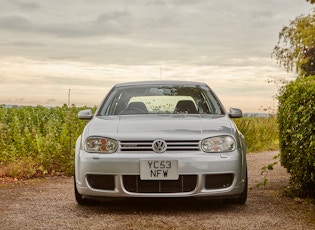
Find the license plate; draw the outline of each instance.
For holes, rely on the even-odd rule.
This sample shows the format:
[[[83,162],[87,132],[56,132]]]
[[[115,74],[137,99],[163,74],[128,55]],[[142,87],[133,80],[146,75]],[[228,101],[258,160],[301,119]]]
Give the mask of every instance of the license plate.
[[[176,160],[140,160],[140,179],[143,180],[178,180],[179,177],[178,172],[178,161]]]

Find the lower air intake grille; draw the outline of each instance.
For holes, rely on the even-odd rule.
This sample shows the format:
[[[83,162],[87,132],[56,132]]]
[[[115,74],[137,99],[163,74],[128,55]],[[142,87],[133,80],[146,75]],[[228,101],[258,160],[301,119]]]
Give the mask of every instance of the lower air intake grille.
[[[113,175],[88,175],[87,178],[88,183],[90,187],[94,189],[107,190],[114,190],[115,188],[115,179]]]
[[[229,187],[232,185],[234,177],[234,174],[215,174],[211,175],[206,175],[205,184],[205,188],[208,189],[221,189]]]
[[[179,176],[179,180],[140,180],[140,176],[136,175],[125,175],[127,176],[123,176],[123,181],[125,189],[129,192],[138,193],[171,193],[190,192],[194,190],[196,186],[197,180],[197,175],[185,175]]]

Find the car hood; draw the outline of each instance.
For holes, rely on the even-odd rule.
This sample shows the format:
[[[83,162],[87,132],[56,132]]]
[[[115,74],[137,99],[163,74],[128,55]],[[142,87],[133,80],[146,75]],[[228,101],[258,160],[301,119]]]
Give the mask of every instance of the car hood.
[[[84,136],[103,136],[120,140],[153,140],[158,138],[175,140],[192,139],[200,139],[211,136],[224,135],[232,135],[236,130],[233,122],[226,116],[194,115],[152,115],[148,116],[138,115],[132,115],[128,116],[114,116],[94,117],[85,128]]]

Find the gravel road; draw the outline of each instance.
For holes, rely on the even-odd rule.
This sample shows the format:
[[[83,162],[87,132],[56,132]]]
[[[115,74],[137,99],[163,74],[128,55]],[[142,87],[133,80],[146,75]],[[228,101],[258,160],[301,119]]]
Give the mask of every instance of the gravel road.
[[[125,229],[256,229],[315,229],[315,209],[313,205],[295,201],[282,195],[283,191],[287,184],[289,176],[281,166],[275,166],[274,170],[269,173],[269,183],[267,187],[249,190],[248,199],[245,205],[233,205],[215,201],[184,199],[137,199],[107,202],[87,207],[77,205],[73,192],[73,178],[65,177],[34,179],[25,181],[5,182],[0,182],[0,229]],[[261,167],[273,162],[273,157],[278,152],[248,153],[249,186],[254,187],[261,179]]]

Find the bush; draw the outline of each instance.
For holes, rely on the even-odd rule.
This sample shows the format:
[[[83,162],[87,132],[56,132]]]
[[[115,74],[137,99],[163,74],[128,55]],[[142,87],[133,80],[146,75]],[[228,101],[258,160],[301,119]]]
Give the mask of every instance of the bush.
[[[280,89],[278,114],[279,134],[279,141],[281,153],[281,163],[291,175],[290,182],[290,189],[294,195],[306,197],[315,197],[315,116],[315,76],[304,78],[300,78],[295,81],[288,84]]]

